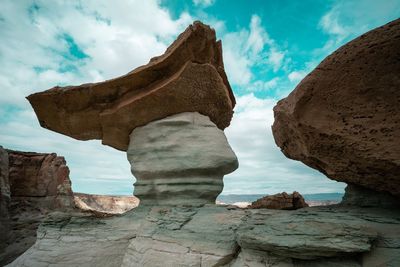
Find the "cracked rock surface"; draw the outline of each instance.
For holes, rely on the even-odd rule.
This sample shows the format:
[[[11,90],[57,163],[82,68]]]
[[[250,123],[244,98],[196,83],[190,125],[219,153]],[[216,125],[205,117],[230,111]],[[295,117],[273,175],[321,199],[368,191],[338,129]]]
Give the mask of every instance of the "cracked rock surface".
[[[228,206],[206,205],[202,207],[166,206],[140,207],[120,216],[102,219],[87,217],[61,216],[56,214],[39,228],[37,243],[8,266],[181,266],[278,266],[282,267],[311,266],[399,266],[400,238],[400,212],[392,209],[361,208],[335,206],[306,208],[293,211],[240,209]]]

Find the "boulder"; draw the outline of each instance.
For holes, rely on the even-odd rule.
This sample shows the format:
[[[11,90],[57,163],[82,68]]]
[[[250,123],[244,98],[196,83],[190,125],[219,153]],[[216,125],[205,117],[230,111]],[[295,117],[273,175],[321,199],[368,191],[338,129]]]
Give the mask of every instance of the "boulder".
[[[163,55],[151,59],[149,63],[117,78],[98,83],[84,84],[79,86],[55,87],[43,92],[33,94],[27,97],[33,108],[42,127],[67,135],[80,140],[101,139],[103,144],[125,151],[128,147],[130,133],[137,127],[145,125],[152,121],[162,119],[168,116],[184,112],[198,112],[208,116],[218,128],[223,129],[229,125],[232,117],[235,100],[224,70],[221,41],[216,40],[215,31],[210,27],[199,22],[193,22],[171,45]]]
[[[374,190],[388,192],[399,197],[400,191],[400,89],[400,18],[364,34],[340,48],[320,63],[310,74],[306,76],[289,96],[279,101],[274,108],[275,121],[272,128],[276,143],[287,157],[301,161],[311,167],[320,171],[333,180],[350,183]]]
[[[292,210],[300,209],[301,208],[308,207],[308,205],[301,194],[295,191],[291,194],[288,194],[285,192],[273,195],[266,196],[255,201],[250,204],[247,208],[256,209],[263,209],[261,208],[269,209]]]
[[[132,209],[137,207],[139,204],[139,199],[134,196],[121,196],[101,195],[78,193],[74,193],[74,200],[76,207],[82,210],[87,211],[94,211],[102,213],[111,214],[121,214],[126,212]]]
[[[235,170],[238,166],[237,158],[228,143],[223,131],[219,129],[209,118],[196,112],[186,112],[158,120],[133,130],[130,136],[130,143],[127,153],[133,174],[137,179],[134,189],[134,195],[140,199],[142,204],[176,204],[197,205],[207,203],[215,203],[216,198],[223,188],[223,176]]]

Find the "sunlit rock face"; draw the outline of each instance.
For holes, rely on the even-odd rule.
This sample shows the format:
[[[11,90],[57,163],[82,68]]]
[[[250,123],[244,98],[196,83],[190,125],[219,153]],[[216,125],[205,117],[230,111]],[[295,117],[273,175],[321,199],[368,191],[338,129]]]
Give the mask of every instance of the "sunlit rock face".
[[[184,112],[198,112],[207,116],[221,129],[228,127],[232,118],[235,99],[224,70],[221,41],[217,41],[214,29],[198,21],[187,27],[167,49],[163,55],[152,58],[148,64],[137,68],[125,75],[102,82],[85,84],[78,86],[54,87],[46,91],[35,93],[27,97],[33,108],[42,127],[70,136],[79,140],[101,139],[102,143],[123,151],[127,151],[129,140],[129,135],[134,128],[145,125],[152,121],[162,119],[168,116]]]
[[[376,191],[388,192],[399,197],[400,193],[400,77],[400,62],[399,58],[400,44],[400,19],[366,33],[345,45],[329,56],[306,77],[302,81],[288,97],[279,101],[274,108],[275,121],[272,129],[276,143],[287,157],[300,161],[322,172],[332,179],[361,186]]]
[[[238,161],[227,140],[223,131],[219,129],[208,117],[195,112],[186,112],[152,122],[142,127],[136,128],[130,135],[130,143],[127,153],[132,172],[136,178],[134,195],[141,199],[141,204],[182,204],[193,205],[209,203],[215,203],[216,198],[223,188],[223,176],[235,170],[238,166]]]

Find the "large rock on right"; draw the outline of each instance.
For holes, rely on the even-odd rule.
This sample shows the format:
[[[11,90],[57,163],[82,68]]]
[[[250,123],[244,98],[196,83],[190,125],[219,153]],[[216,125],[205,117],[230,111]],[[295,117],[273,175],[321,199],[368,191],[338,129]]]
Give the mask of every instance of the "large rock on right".
[[[275,141],[285,155],[292,159],[299,160],[311,167],[320,171],[330,178],[339,181],[358,185],[378,191],[388,192],[398,197],[400,197],[400,20],[399,19],[364,34],[340,48],[324,60],[307,77],[306,76],[289,96],[279,101],[274,108],[275,121],[272,128]]]

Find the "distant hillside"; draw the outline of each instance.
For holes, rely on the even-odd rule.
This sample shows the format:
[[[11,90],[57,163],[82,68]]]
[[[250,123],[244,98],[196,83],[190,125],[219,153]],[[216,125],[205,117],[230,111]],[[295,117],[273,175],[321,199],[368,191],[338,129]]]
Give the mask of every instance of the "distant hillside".
[[[218,196],[217,200],[221,202],[231,204],[229,203],[244,202],[252,202],[262,197],[267,196],[263,194],[228,194],[226,195],[222,195]],[[306,201],[331,201],[338,202],[342,201],[343,193],[318,193],[316,194],[303,194],[303,198],[304,197]]]

